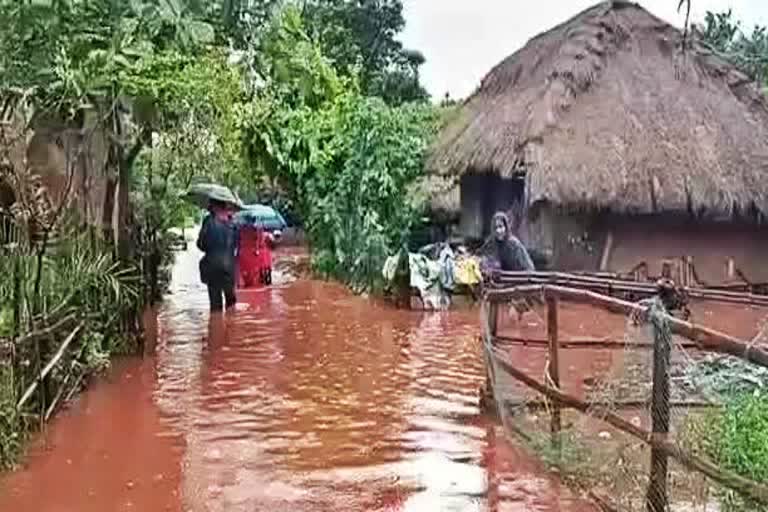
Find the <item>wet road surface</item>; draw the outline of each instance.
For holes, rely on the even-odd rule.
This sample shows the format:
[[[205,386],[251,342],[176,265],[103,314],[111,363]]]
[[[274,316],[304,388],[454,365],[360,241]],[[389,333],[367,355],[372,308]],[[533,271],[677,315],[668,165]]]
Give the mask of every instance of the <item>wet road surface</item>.
[[[241,308],[229,316],[209,319],[205,290],[197,283],[197,254],[194,249],[179,255],[171,293],[156,315],[147,315],[148,332],[154,341],[147,357],[117,361],[109,374],[94,384],[35,441],[21,469],[0,478],[0,511],[70,512],[409,511],[535,511],[590,512],[596,509],[568,491],[525,450],[504,438],[500,428],[479,414],[476,397],[484,376],[478,341],[478,310],[430,314],[397,310],[351,294],[338,285],[307,280],[279,283],[269,289],[241,292]]]

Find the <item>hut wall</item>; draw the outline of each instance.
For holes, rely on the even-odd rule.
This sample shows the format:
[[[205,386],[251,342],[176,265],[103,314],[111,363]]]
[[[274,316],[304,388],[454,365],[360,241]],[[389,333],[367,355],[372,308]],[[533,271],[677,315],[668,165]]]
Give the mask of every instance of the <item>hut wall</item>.
[[[562,212],[556,212],[549,208],[541,208],[534,221],[528,224],[528,233],[522,237],[526,245],[544,253],[551,259],[551,265],[553,269],[564,270],[593,270],[598,268],[605,236],[605,232],[595,225],[594,219],[586,214],[570,214]]]
[[[736,266],[753,282],[768,282],[768,268],[765,264],[765,256],[768,252],[768,230],[753,226],[728,223],[685,224],[661,221],[627,219],[613,225],[614,247],[609,262],[609,270],[626,271],[643,261],[647,262],[650,275],[661,275],[661,260],[686,256],[691,256],[699,278],[709,284],[721,284],[728,281],[727,266],[729,258],[733,259]]]
[[[86,119],[86,127],[83,131],[89,134],[87,138],[82,137],[81,131],[59,127],[54,124],[36,131],[29,144],[27,152],[28,160],[31,171],[41,176],[55,204],[59,204],[69,192],[74,207],[83,217],[83,221],[94,226],[101,225],[107,190],[105,174],[108,142],[103,130],[91,130],[91,123],[96,122],[94,115]],[[71,183],[68,183],[68,167],[73,170]]]
[[[553,268],[564,270],[598,270],[608,233],[612,233],[613,241],[606,270],[617,272],[627,272],[644,261],[648,266],[649,275],[661,276],[663,261],[688,256],[692,257],[699,278],[707,284],[721,284],[729,281],[727,273],[728,260],[732,258],[736,266],[753,282],[768,282],[768,268],[765,264],[765,256],[768,252],[768,229],[745,224],[708,222],[698,223],[665,217],[632,218],[615,216],[601,218],[549,212],[550,220],[530,224],[529,228],[532,232],[538,229],[544,234],[537,235],[539,240],[546,240],[547,235],[552,237]],[[531,246],[541,249],[547,248],[531,236]]]
[[[518,231],[517,235],[526,247],[535,249],[552,261],[554,256],[556,239],[557,216],[550,208],[543,208],[533,213],[528,211],[525,221]]]

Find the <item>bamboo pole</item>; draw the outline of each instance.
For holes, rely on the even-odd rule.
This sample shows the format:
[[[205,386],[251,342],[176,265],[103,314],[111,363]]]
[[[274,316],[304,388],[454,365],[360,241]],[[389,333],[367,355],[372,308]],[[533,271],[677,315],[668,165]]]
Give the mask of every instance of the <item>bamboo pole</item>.
[[[654,436],[648,431],[632,424],[614,413],[607,410],[598,410],[591,405],[579,399],[558,390],[553,389],[540,382],[514,367],[498,349],[493,349],[492,356],[500,367],[514,378],[551,399],[558,401],[562,405],[579,411],[591,417],[607,423],[624,432],[642,441],[648,445],[664,451],[667,455],[674,458],[688,469],[698,472],[723,485],[759,502],[768,503],[768,485],[758,483],[731,472],[719,468],[710,462],[684,452],[677,446],[666,440],[662,440]]]
[[[558,331],[558,299],[556,295],[552,294],[546,294],[547,310],[547,329],[549,345],[549,359],[548,363],[549,385],[555,389],[560,389],[559,360]],[[556,402],[553,407],[551,415],[551,422],[550,427],[553,447],[559,452],[560,448],[561,418],[560,404]]]
[[[696,325],[667,315],[672,333],[685,337],[696,343],[700,350],[730,355],[740,358],[754,364],[768,368],[768,352],[757,346],[752,345],[739,339],[706,327]],[[486,292],[486,299],[492,302],[502,302],[530,294],[540,294],[544,289],[549,293],[555,293],[562,299],[599,306],[611,312],[624,315],[635,313],[645,314],[647,308],[643,305],[629,302],[599,294],[589,291],[550,285],[527,285],[501,290],[490,290]]]
[[[59,361],[62,357],[69,346],[72,343],[84,326],[84,322],[81,322],[69,335],[60,346],[57,352],[44,368],[41,371],[37,378],[27,389],[17,404],[16,409],[20,410],[33,394],[39,385],[48,374]]]

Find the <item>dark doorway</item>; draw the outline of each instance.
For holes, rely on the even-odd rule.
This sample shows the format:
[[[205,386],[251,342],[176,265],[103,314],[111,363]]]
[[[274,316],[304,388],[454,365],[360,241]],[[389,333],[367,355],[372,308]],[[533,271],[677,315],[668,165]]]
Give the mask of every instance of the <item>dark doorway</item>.
[[[513,214],[517,223],[513,228],[517,229],[522,219],[525,208],[525,178],[521,175],[508,178],[502,178],[495,174],[467,173],[461,179],[460,187],[461,205],[460,233],[469,240],[480,240],[486,238],[490,233],[490,220],[495,212],[502,211],[509,214]]]

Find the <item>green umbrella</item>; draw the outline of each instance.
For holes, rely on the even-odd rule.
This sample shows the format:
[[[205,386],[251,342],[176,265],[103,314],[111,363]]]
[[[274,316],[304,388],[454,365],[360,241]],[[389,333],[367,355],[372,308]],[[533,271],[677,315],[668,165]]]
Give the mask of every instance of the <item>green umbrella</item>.
[[[241,209],[243,205],[240,199],[227,187],[221,185],[208,183],[193,184],[184,197],[188,201],[206,210],[211,199],[232,205],[237,209]]]

